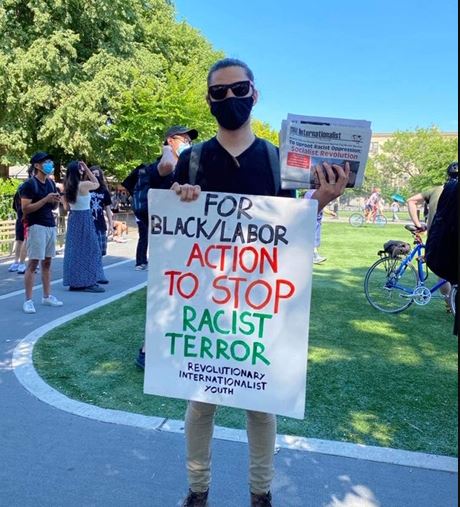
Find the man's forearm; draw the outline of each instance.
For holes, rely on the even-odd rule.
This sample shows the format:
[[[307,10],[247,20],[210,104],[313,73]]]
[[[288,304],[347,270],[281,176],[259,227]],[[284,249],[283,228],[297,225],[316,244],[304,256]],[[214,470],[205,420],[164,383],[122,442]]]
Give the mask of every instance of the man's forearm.
[[[421,227],[421,224],[418,217],[417,212],[417,207],[416,203],[412,201],[408,201],[408,212],[411,219],[415,226],[419,228]]]
[[[22,207],[22,210],[24,215],[36,212],[37,211],[43,207],[47,202],[46,198],[43,198],[35,203],[31,203],[27,205]]]

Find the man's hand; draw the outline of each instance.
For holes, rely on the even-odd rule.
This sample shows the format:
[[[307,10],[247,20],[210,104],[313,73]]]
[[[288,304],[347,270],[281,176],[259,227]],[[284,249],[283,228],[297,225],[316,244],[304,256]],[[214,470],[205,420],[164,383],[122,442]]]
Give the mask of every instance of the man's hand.
[[[171,189],[179,196],[181,201],[190,202],[197,200],[200,195],[201,191],[201,187],[197,185],[193,185],[187,184],[181,185],[176,182],[172,185]]]
[[[422,233],[426,231],[427,231],[427,224],[426,224],[422,222],[421,221],[419,225],[416,225],[417,229],[416,233]]]
[[[168,145],[164,145],[162,148],[162,156],[159,162],[158,167],[158,173],[163,177],[167,176],[173,172],[177,163],[177,159],[172,152],[172,148]]]
[[[60,202],[61,198],[60,199],[60,195],[57,191],[57,193],[49,193],[45,198],[46,202],[55,204]]]
[[[332,166],[324,161],[322,164],[315,167],[315,178],[318,183],[318,188],[311,198],[318,200],[318,211],[322,210],[326,205],[344,193],[349,178],[350,170],[350,166],[348,162],[345,163],[345,168],[339,165],[333,164]],[[326,171],[327,175],[327,180],[324,171]]]

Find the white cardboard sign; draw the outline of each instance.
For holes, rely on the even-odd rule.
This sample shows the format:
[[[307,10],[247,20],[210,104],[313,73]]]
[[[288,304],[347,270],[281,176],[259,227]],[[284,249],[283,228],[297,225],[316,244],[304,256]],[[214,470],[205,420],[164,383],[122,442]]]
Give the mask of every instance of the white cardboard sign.
[[[316,224],[317,204],[315,200],[308,200],[203,192],[195,203],[183,203],[171,190],[149,190],[149,211],[150,217],[149,244],[150,248],[147,303],[145,393],[247,409],[299,418],[304,417],[314,229]]]

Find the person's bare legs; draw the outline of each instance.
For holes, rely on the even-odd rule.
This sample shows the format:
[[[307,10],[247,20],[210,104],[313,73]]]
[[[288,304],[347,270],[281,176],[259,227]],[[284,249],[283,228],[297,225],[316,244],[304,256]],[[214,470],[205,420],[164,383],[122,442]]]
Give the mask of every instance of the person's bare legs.
[[[24,240],[22,243],[20,250],[19,257],[19,263],[21,264],[25,264],[25,260],[27,256],[27,240]]]
[[[14,259],[14,263],[22,263],[24,262],[20,260],[21,258],[21,254],[22,250],[24,247],[24,241],[18,240],[15,241],[14,255],[15,255]]]
[[[35,272],[38,266],[39,260],[35,259],[31,259],[28,263],[26,271],[24,275],[25,292],[26,300],[32,299],[32,293],[34,284],[35,276]]]
[[[41,261],[41,276],[43,288],[43,297],[48,298],[51,293],[51,277],[50,272],[51,260],[50,256]]]

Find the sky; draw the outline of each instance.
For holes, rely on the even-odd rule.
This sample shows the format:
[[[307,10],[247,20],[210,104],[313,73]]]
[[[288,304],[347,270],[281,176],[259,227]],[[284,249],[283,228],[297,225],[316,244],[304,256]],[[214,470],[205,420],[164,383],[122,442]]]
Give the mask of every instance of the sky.
[[[436,126],[447,132],[458,132],[458,5],[454,0],[295,0],[175,0],[177,19],[186,21],[201,32],[216,50],[222,50],[226,56],[240,58],[253,70],[260,97],[252,115],[278,130],[282,119],[289,113],[370,120],[374,132],[389,132]]]

